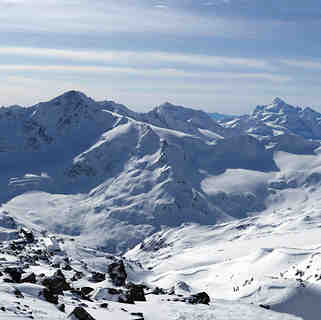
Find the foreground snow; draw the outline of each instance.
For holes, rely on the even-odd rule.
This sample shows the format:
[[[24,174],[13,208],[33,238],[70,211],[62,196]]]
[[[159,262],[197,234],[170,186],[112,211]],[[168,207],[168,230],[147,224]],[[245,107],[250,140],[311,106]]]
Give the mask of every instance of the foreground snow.
[[[5,213],[0,213],[2,233],[16,232],[13,240],[2,241],[0,245],[0,319],[32,319],[55,320],[70,319],[79,320],[76,316],[68,317],[76,307],[82,307],[96,320],[114,319],[121,320],[207,320],[212,319],[223,320],[249,320],[253,319],[272,320],[282,319],[287,320],[299,318],[268,310],[251,303],[213,299],[209,304],[195,304],[179,301],[182,296],[187,296],[192,293],[185,291],[184,286],[169,293],[156,294],[152,291],[146,294],[147,301],[133,304],[115,302],[118,295],[111,294],[108,288],[113,288],[114,291],[127,289],[123,287],[115,287],[110,274],[106,273],[110,264],[120,260],[116,257],[92,248],[80,246],[72,237],[58,237],[51,235],[44,235],[44,229],[41,236],[36,230],[31,241],[26,241],[24,237],[19,230],[22,226]],[[46,289],[53,290],[43,281],[48,277],[55,277],[58,269],[64,276],[71,287],[58,294],[56,302],[49,302],[44,293]],[[124,259],[128,276],[128,280],[137,283],[147,279],[152,273],[142,267],[140,263]],[[22,277],[33,274],[34,280],[15,280],[8,270],[14,268],[22,273]],[[89,287],[93,292],[86,296],[81,296],[78,291]],[[92,277],[97,271],[106,276],[102,279],[93,281]],[[146,288],[154,288],[154,285],[145,281]]]

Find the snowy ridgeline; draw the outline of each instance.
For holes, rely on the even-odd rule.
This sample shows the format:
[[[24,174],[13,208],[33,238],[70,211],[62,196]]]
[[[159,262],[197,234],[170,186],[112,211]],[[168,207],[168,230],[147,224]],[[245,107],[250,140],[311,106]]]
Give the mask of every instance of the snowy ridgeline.
[[[48,102],[43,102],[29,108],[16,106],[0,109],[1,146],[0,161],[2,169],[0,183],[0,200],[7,211],[22,218],[30,226],[43,226],[52,232],[81,237],[84,242],[111,252],[124,252],[164,226],[177,227],[184,223],[214,224],[241,218],[266,210],[273,201],[287,201],[285,194],[316,187],[320,182],[318,146],[320,142],[308,140],[306,135],[294,134],[294,129],[264,132],[260,135],[238,126],[230,122],[219,123],[204,112],[166,103],[147,113],[137,113],[122,105],[110,101],[96,102],[78,91],[70,91]],[[284,120],[295,116],[304,119],[308,116],[317,131],[317,126],[312,120],[311,112],[289,106],[279,99],[269,106],[258,107],[251,117],[258,123],[272,125],[272,120],[267,122],[266,113],[274,115],[275,121],[284,127],[293,122]]]

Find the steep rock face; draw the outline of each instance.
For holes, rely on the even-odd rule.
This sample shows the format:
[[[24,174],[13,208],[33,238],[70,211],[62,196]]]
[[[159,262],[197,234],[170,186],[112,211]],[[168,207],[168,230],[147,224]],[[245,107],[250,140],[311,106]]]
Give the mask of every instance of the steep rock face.
[[[223,169],[230,168],[241,168],[253,170],[264,171],[277,171],[278,169],[273,159],[273,154],[265,149],[264,145],[257,140],[251,136],[247,135],[242,135],[218,141],[214,150],[216,160],[214,161],[213,165],[218,168],[222,167]]]
[[[47,131],[47,134],[57,141],[60,142],[66,143],[66,139],[74,139],[74,141],[85,140],[82,144],[90,142],[90,138],[96,138],[97,136],[105,131],[112,129],[119,118],[109,112],[105,112],[103,108],[96,102],[82,93],[77,91],[69,91],[64,94],[47,102],[40,103],[32,107],[33,111],[29,119],[30,122],[42,127]],[[75,135],[77,135],[77,140],[75,139]]]
[[[314,154],[314,150],[320,146],[320,143],[317,141],[313,141],[305,139],[302,137],[297,135],[289,134],[283,134],[281,135],[275,136],[268,140],[268,146],[270,146],[271,147],[273,151],[283,151],[294,154]]]

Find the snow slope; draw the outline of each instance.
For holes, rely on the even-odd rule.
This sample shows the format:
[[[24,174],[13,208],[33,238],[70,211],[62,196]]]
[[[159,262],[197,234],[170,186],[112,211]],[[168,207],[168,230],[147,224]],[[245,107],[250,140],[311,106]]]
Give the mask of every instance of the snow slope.
[[[74,309],[80,307],[96,320],[110,319],[131,320],[151,320],[176,319],[194,320],[223,319],[227,320],[240,319],[284,320],[299,319],[242,302],[231,302],[223,300],[214,301],[209,304],[192,304],[181,301],[177,301],[180,297],[174,294],[165,294],[157,295],[152,292],[146,295],[147,301],[141,302],[135,301],[131,303],[117,302],[117,291],[127,289],[123,287],[115,287],[108,269],[111,264],[121,260],[120,258],[89,247],[82,246],[71,237],[57,237],[52,235],[44,230],[40,233],[35,229],[32,233],[32,239],[27,241],[22,232],[18,231],[22,227],[27,232],[29,232],[20,220],[16,220],[4,212],[0,212],[0,226],[3,231],[9,232],[16,231],[16,236],[8,241],[1,241],[0,246],[0,272],[0,319],[44,319],[56,320],[71,319],[80,320],[75,315],[71,315]],[[128,274],[128,281],[137,282],[146,273],[139,264],[124,259],[124,264]],[[68,284],[59,294],[53,293],[58,287],[58,280]],[[46,290],[52,291],[55,301],[49,300],[45,294]],[[21,281],[10,275],[13,270],[21,275]],[[93,280],[92,276],[98,272],[103,279]],[[54,279],[55,287],[48,286],[48,279]],[[83,289],[92,290],[89,296],[81,293]],[[109,295],[98,295],[104,291],[115,292]],[[145,283],[146,291],[150,284]],[[57,278],[59,273],[64,278]]]
[[[98,103],[80,92],[71,91],[49,101],[40,103],[30,108],[14,107],[2,110],[3,136],[13,146],[0,153],[0,163],[3,169],[0,175],[0,199],[5,209],[15,215],[19,215],[32,226],[40,225],[52,232],[82,237],[83,241],[113,252],[122,252],[135,245],[164,226],[174,227],[191,222],[209,225],[246,217],[261,212],[276,202],[288,201],[286,194],[302,193],[301,189],[318,185],[320,180],[319,157],[315,152],[316,142],[297,143],[294,151],[300,150],[305,154],[297,157],[276,152],[280,143],[270,139],[268,144],[250,135],[239,135],[239,130],[225,129],[203,112],[167,103],[145,114],[138,114],[121,105],[109,101]],[[302,170],[288,168],[287,161],[294,163],[304,163]],[[282,141],[283,146],[292,146],[291,153],[295,144],[288,140]],[[275,102],[276,106],[272,108],[268,107],[269,113],[273,111],[282,102]],[[309,167],[314,162],[314,168]]]
[[[8,109],[18,114],[14,117],[22,130],[19,134],[19,148],[15,152],[8,150],[0,154],[0,164],[5,169],[2,173],[0,197],[6,210],[17,212],[32,224],[40,224],[51,231],[80,237],[94,245],[99,245],[110,251],[119,252],[133,246],[150,234],[161,229],[162,225],[175,227],[185,222],[195,222],[203,224],[213,224],[217,222],[245,216],[249,212],[264,209],[263,201],[267,192],[231,194],[232,202],[241,203],[244,209],[240,211],[238,207],[227,208],[228,199],[219,199],[203,189],[203,181],[223,173],[230,168],[253,170],[260,172],[278,171],[272,153],[253,137],[244,135],[221,138],[214,135],[227,133],[204,112],[166,104],[157,108],[149,114],[140,114],[139,118],[146,123],[121,114],[129,113],[128,109],[112,103],[97,103],[80,92],[70,91],[50,101],[41,103],[30,108],[13,107]],[[4,131],[6,135],[10,138],[10,132]],[[254,205],[248,205],[254,198]],[[26,141],[35,141],[32,145]],[[212,134],[210,142],[207,137]]]

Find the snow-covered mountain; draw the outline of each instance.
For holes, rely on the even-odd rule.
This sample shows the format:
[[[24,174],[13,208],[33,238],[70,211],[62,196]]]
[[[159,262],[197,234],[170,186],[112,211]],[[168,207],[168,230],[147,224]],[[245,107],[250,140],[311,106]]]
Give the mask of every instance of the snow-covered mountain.
[[[225,201],[204,191],[204,181],[230,169],[244,169],[262,172],[278,171],[271,152],[265,149],[262,143],[248,135],[229,135],[234,130],[226,130],[203,112],[165,104],[146,114],[131,114],[127,108],[114,104],[97,103],[80,92],[70,91],[48,102],[44,102],[29,108],[13,107],[3,110],[3,138],[9,146],[1,153],[0,162],[4,170],[2,174],[1,197],[4,201],[10,200],[9,204],[23,202],[24,214],[28,214],[26,208],[35,213],[28,219],[42,224],[51,231],[82,235],[85,239],[115,251],[123,250],[139,242],[147,235],[159,230],[162,225],[177,226],[185,222],[195,222],[209,224],[245,215],[247,211],[255,211],[264,207],[262,201],[266,195],[266,190],[249,194],[226,195],[226,201],[235,201],[241,204],[232,209],[225,210]],[[46,209],[52,197],[65,198],[57,206],[53,206],[54,212],[60,216],[56,219],[47,218]],[[30,191],[45,192],[40,195],[25,193]],[[39,206],[39,198],[44,200],[43,207]]]
[[[53,232],[80,236],[86,242],[103,247],[107,250],[115,252],[123,251],[141,241],[147,236],[160,230],[162,226],[177,227],[183,223],[211,224],[241,218],[266,209],[269,197],[281,188],[301,187],[311,175],[310,181],[319,182],[318,174],[306,171],[298,181],[296,175],[287,176],[275,159],[276,151],[294,153],[313,154],[319,143],[291,134],[272,135],[257,138],[254,134],[239,133],[243,130],[233,128],[230,122],[226,123],[227,129],[220,125],[204,112],[166,103],[147,113],[137,113],[122,105],[110,101],[96,102],[79,91],[70,91],[54,99],[28,108],[15,106],[1,109],[1,128],[3,144],[0,161],[2,167],[0,195],[4,206],[19,213],[32,223],[41,225]],[[298,110],[279,100],[275,100],[273,105],[258,109],[277,113],[281,118]],[[256,121],[261,118],[255,110]]]
[[[245,115],[223,123],[221,124],[227,128],[234,128],[239,130],[244,133],[252,135],[264,142],[268,146],[276,150],[280,150],[298,154],[313,153],[313,151],[318,145],[321,138],[321,114],[308,107],[304,108],[291,106],[279,98],[275,98],[271,104],[267,105],[261,105],[257,106],[252,115]]]
[[[167,102],[146,113],[137,113],[130,110],[125,106],[109,101],[104,101],[99,103],[107,109],[133,119],[159,127],[178,131],[197,136],[212,141],[218,139],[235,135],[241,132],[237,130],[231,130],[222,126],[209,115],[202,111],[175,105]]]
[[[146,113],[138,113],[120,104],[110,101],[97,102],[80,92],[70,91],[58,97],[27,108],[15,106],[0,109],[0,199],[1,203],[0,224],[0,236],[7,245],[21,238],[17,225],[34,231],[43,242],[49,241],[44,235],[49,232],[65,239],[69,243],[62,249],[76,260],[88,255],[93,271],[100,272],[96,254],[110,262],[107,253],[124,253],[137,273],[133,279],[162,288],[164,297],[153,297],[145,307],[146,318],[163,319],[161,315],[154,315],[153,308],[166,298],[170,302],[162,306],[169,319],[233,319],[235,308],[242,310],[246,319],[294,319],[298,316],[310,320],[320,311],[314,304],[320,297],[319,276],[319,213],[321,194],[320,114],[309,108],[293,107],[276,98],[271,105],[257,107],[252,115],[242,116],[229,121],[217,122],[205,112],[166,103]],[[185,303],[196,297],[182,298],[205,290],[211,298],[220,299],[214,307],[173,306],[171,302]],[[96,287],[88,310],[98,319],[106,314],[96,309],[101,299],[114,299],[104,285],[100,288]],[[34,300],[34,293],[42,289],[19,284],[18,289]],[[11,302],[15,290],[2,283],[0,273],[0,289]],[[120,319],[129,319],[117,305],[112,304],[111,308]],[[51,275],[50,261],[42,264],[42,270]],[[14,252],[6,250],[6,260],[13,261]],[[275,313],[265,308],[296,315],[291,316]],[[40,314],[45,306],[40,301],[37,310]],[[69,296],[64,300],[67,305],[73,305]],[[37,248],[26,246],[27,254]],[[242,302],[226,303],[226,299]],[[58,314],[55,319],[66,319]],[[143,269],[136,268],[142,262]],[[130,313],[137,313],[134,307]]]

